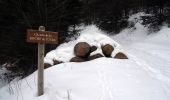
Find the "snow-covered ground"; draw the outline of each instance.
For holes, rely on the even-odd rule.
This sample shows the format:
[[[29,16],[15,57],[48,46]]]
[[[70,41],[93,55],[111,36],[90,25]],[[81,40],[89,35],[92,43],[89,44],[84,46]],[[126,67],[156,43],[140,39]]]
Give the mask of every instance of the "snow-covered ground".
[[[0,88],[6,85],[7,84],[8,84],[7,76],[4,75],[10,73],[11,72],[5,69],[7,68],[4,68],[4,67],[0,65]]]
[[[165,27],[155,34],[147,35],[147,30],[140,23],[136,23],[136,29],[124,29],[121,33],[117,35],[112,37],[116,42],[120,44],[119,48],[120,48],[128,55],[129,59],[124,60],[111,58],[99,58],[91,61],[79,63],[68,62],[57,65],[54,66],[45,70],[45,76],[44,74],[45,81],[44,88],[45,86],[45,91],[44,95],[37,97],[37,72],[35,72],[31,75],[24,79],[19,81],[15,81],[15,80],[6,86],[0,88],[0,100],[170,100],[170,33],[170,28]],[[69,46],[73,45],[78,41],[74,41],[67,44],[65,44],[60,47],[62,51],[64,46]],[[105,40],[102,38],[96,39],[96,41],[90,43],[100,43],[99,40]],[[90,34],[83,36],[91,40]],[[93,28],[90,30],[85,32],[94,32]],[[71,50],[66,49],[63,52],[63,53]],[[63,59],[65,57],[55,57]],[[54,49],[53,54],[57,53]],[[103,37],[103,34],[97,34]],[[69,53],[68,56],[71,57]]]

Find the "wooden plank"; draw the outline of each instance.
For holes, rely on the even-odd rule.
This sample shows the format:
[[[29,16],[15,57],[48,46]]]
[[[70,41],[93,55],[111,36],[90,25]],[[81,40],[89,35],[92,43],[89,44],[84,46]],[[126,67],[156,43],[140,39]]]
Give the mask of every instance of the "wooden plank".
[[[27,30],[27,42],[33,43],[37,43],[52,44],[58,44],[58,32],[43,31],[35,30]]]

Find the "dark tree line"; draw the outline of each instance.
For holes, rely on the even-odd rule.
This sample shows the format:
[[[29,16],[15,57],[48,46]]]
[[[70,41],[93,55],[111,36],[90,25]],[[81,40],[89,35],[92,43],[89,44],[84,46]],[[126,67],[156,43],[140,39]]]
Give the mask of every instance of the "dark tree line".
[[[121,29],[127,26],[127,20],[129,16],[130,15],[134,13],[140,12],[144,12],[150,14],[152,14],[160,20],[160,24],[165,21],[169,23],[170,7],[170,1],[166,0],[91,0],[83,0],[83,6],[84,4],[83,11],[85,12],[86,16],[84,19],[84,22],[90,24],[90,23],[94,23],[104,30],[112,32],[114,31],[118,33]]]
[[[0,64],[7,62],[13,63],[17,63],[17,65],[21,67],[27,71],[28,68],[32,68],[30,72],[35,68],[37,61],[37,44],[32,44],[26,43],[26,29],[38,29],[39,25],[44,25],[48,31],[56,31],[60,33],[60,43],[63,42],[68,35],[68,27],[70,26],[74,27],[80,23],[89,24],[95,24],[100,27],[100,28],[109,32],[113,32],[117,33],[128,25],[127,20],[129,15],[142,11],[151,14],[155,15],[159,20],[160,26],[164,22],[170,23],[170,1],[166,0],[0,0],[0,59]],[[56,45],[46,45],[46,52],[52,49],[56,48]]]
[[[51,31],[56,31],[60,33],[61,40],[65,40],[64,39],[67,35],[67,30],[68,26],[73,25],[75,25],[79,23],[77,19],[79,19],[80,15],[80,4],[78,0],[0,0],[0,48],[1,46],[0,53],[0,64],[2,64],[6,62],[14,64],[16,63],[19,67],[26,71],[26,73],[31,72],[35,67],[37,63],[37,44],[34,44],[26,43],[26,33],[27,29],[32,29],[37,30],[40,25],[46,26],[46,30]],[[46,51],[46,52],[52,49],[56,48],[56,45],[46,45],[47,50]],[[30,68],[30,71],[27,69]],[[62,42],[64,41],[59,41]]]

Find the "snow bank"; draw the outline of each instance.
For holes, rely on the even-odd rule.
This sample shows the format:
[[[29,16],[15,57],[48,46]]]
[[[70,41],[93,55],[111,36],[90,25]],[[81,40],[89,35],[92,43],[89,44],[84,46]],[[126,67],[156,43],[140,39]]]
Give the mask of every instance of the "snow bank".
[[[169,88],[165,88],[167,85],[151,76],[149,72],[132,60],[118,60],[110,58],[100,58],[95,60],[87,62],[79,63],[64,63],[50,68],[45,70],[45,94],[39,97],[36,96],[37,72],[22,80],[17,82],[11,83],[9,88],[8,86],[4,87],[0,90],[0,96],[1,100],[116,100],[169,100],[170,94],[166,94]]]
[[[148,38],[148,33],[149,33],[148,29],[149,28],[143,25],[142,24],[143,21],[141,20],[141,16],[152,16],[149,14],[145,14],[144,12],[140,12],[140,13],[135,14],[129,17],[128,21],[129,25],[129,27],[122,30],[118,35],[114,36],[113,37],[114,41],[115,40],[122,45],[125,46],[128,44],[128,45],[134,43],[134,42],[138,42],[143,40],[147,38]]]
[[[111,45],[116,49],[118,49],[114,51],[118,51],[120,47],[120,45],[115,41],[111,38],[105,34],[94,25],[91,25],[86,27],[80,32],[80,36],[75,40],[71,41],[67,43],[62,44],[55,49],[48,53],[47,54],[45,57],[45,63],[49,63],[49,64],[53,65],[53,60],[57,60],[65,62],[69,62],[69,61],[73,56],[74,58],[74,51],[73,53],[74,47],[78,42],[86,42],[92,46],[96,46],[99,48],[96,51],[91,54],[92,55],[99,53],[102,54],[101,46],[106,44],[110,44]]]
[[[152,42],[150,41],[155,42],[161,43],[163,44],[168,42],[169,44],[170,40],[169,42],[170,36],[170,28],[166,27],[162,27],[162,29],[156,33],[155,34],[151,34],[150,38],[146,40]],[[166,42],[165,43],[165,41],[166,41]],[[163,42],[164,43],[162,43],[162,42]]]
[[[11,72],[7,70],[2,66],[0,64],[0,88],[4,86],[8,83],[7,79],[8,78],[4,75],[9,73]]]

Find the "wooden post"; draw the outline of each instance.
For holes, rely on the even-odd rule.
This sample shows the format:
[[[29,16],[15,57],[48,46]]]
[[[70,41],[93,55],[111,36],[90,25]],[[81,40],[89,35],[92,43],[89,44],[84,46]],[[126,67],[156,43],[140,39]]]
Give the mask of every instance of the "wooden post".
[[[45,44],[43,43],[38,43],[38,96],[39,96],[43,95],[44,91],[44,52]],[[39,31],[45,31],[45,27],[44,26],[40,26],[39,29]]]
[[[27,32],[27,42],[32,43],[38,43],[38,81],[37,86],[38,84],[37,88],[38,86],[37,90],[38,88],[38,96],[40,96],[44,94],[44,52],[45,44],[58,44],[58,32],[55,32],[45,31],[45,27],[44,26],[40,26],[39,29],[40,30],[32,30],[28,29]]]

